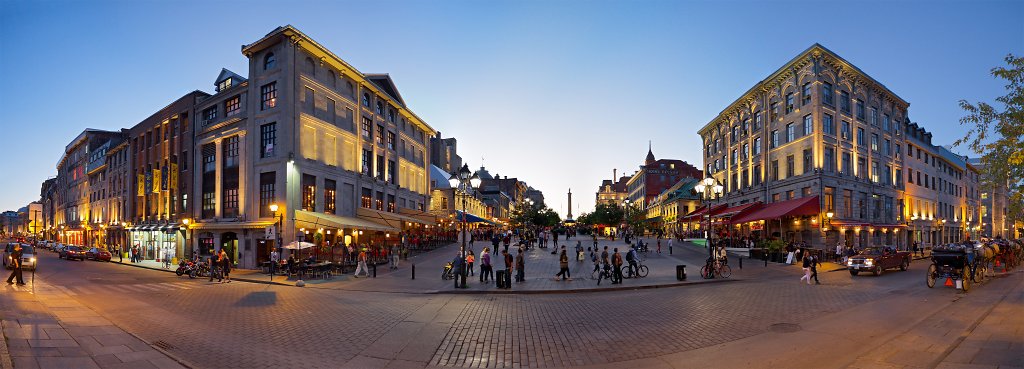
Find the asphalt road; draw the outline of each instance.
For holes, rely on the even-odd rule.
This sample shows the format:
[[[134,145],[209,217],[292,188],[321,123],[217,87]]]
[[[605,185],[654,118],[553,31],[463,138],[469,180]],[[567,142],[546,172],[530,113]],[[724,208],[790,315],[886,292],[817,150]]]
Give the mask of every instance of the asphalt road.
[[[890,271],[879,277],[865,276],[852,277],[844,271],[820,274],[822,285],[799,284],[799,268],[763,268],[761,272],[749,264],[743,281],[643,290],[531,295],[464,295],[366,292],[299,288],[238,282],[218,283],[107,263],[57,260],[56,254],[43,251],[35,278],[38,283],[58,286],[70,296],[126,330],[192,366],[210,368],[351,367],[515,367],[622,366],[645,367],[870,367],[939,366],[951,363],[943,359],[974,360],[977,352],[966,359],[949,356],[965,342],[975,338],[967,328],[981,326],[998,305],[1019,304],[1024,294],[1024,274],[1017,272],[981,285],[968,295],[948,288],[927,289],[924,284],[925,262],[917,261],[908,272]],[[906,360],[897,348],[920,345],[922,339],[903,341],[934,332],[934,322],[942,321],[943,331],[917,355]],[[1024,337],[1007,338],[1007,349],[1024,349]],[[894,351],[882,356],[871,354],[880,350]],[[1010,329],[1024,330],[1013,319]],[[1007,353],[1010,363],[1019,358]]]

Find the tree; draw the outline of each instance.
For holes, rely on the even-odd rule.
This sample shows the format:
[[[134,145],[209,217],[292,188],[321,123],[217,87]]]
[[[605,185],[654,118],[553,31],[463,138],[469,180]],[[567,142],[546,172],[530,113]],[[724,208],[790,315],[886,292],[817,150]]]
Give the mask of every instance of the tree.
[[[968,114],[960,119],[960,123],[970,127],[964,137],[953,143],[957,146],[965,144],[974,152],[981,155],[981,161],[983,165],[981,185],[985,188],[1007,187],[1007,211],[1008,219],[1024,219],[1024,182],[1024,105],[1024,59],[1010,54],[1004,58],[1009,67],[995,67],[990,71],[993,76],[1007,81],[1006,88],[1008,94],[994,99],[1004,107],[1001,111],[996,107],[984,102],[973,104],[963,100],[958,101],[960,106]]]
[[[617,226],[623,219],[623,209],[618,206],[611,204],[597,204],[593,213],[588,214],[588,219],[590,223],[596,225]]]

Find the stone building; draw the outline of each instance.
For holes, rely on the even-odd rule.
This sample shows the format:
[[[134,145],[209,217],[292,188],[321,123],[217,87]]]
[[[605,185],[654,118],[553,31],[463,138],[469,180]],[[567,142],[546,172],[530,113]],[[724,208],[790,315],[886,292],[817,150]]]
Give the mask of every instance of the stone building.
[[[101,155],[93,155],[108,148],[111,140],[122,138],[123,133],[119,131],[108,131],[92,129],[86,129],[69,143],[57,164],[57,175],[52,197],[54,226],[58,241],[63,243],[84,246],[94,246],[101,227],[104,223],[104,212],[97,212],[92,209],[92,200],[105,195],[102,190],[103,186],[98,182],[101,178],[105,181],[105,176],[89,176],[90,169],[96,170],[102,163]],[[93,191],[100,190],[99,196]],[[98,183],[93,185],[90,180]]]
[[[994,237],[998,236],[1006,238],[1015,236],[1011,230],[1015,223],[1007,219],[1007,186],[995,186],[979,184],[978,191],[980,210],[980,223],[976,223],[978,236],[990,237]],[[980,171],[984,169],[984,164],[980,158],[972,158],[968,161]]]
[[[725,196],[718,202],[732,207],[758,202],[765,207],[737,219],[725,216],[717,232],[803,241],[818,247],[842,242],[848,245],[895,244],[898,232],[905,229],[902,212],[903,166],[901,154],[902,131],[909,104],[882,84],[823,46],[815,44],[748,90],[699,131],[703,141],[705,170],[725,187]]]

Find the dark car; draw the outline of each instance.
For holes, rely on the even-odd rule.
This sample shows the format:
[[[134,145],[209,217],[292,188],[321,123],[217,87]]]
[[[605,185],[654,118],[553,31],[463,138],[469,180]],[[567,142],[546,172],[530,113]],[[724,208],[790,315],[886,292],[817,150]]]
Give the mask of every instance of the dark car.
[[[876,275],[880,275],[887,269],[899,268],[904,271],[909,268],[911,261],[911,253],[904,251],[897,251],[890,247],[870,247],[865,249],[848,259],[847,266],[851,275],[856,276],[861,271],[869,271]]]
[[[107,261],[107,262],[111,261],[111,253],[107,249],[103,248],[94,248],[89,249],[85,254],[85,258],[98,261]]]
[[[85,251],[81,247],[68,245],[63,248],[58,255],[58,257],[68,260],[72,260],[76,259],[81,260],[85,260]]]

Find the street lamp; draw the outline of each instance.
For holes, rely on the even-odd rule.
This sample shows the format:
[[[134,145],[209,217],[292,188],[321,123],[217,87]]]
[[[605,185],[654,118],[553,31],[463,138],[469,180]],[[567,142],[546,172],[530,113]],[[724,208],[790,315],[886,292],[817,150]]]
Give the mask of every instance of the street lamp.
[[[281,225],[282,214],[278,214],[279,206],[275,203],[269,204],[269,209],[274,213],[275,223],[276,242],[279,252],[279,257],[281,251],[284,246],[280,244],[283,242],[281,232],[282,232]],[[270,268],[270,278],[273,282],[274,271],[277,267],[272,261]],[[273,247],[270,251],[271,255],[274,252]]]
[[[449,183],[453,190],[453,194],[462,193],[462,209],[461,222],[462,244],[461,250],[464,251],[466,247],[466,197],[472,193],[473,189],[479,187],[481,183],[481,179],[478,172],[474,173],[470,171],[466,163],[460,169],[452,173],[449,179]]]
[[[190,240],[192,239],[191,234],[191,229],[190,225],[191,223],[191,219],[187,218],[183,218],[182,222],[185,227],[187,232],[186,235],[185,244],[189,247],[187,248],[189,249],[185,251],[190,251],[192,248]]]
[[[711,206],[710,201],[721,197],[723,193],[724,187],[717,182],[717,180],[711,177],[708,177],[704,179],[694,187],[695,191],[701,194],[703,200],[707,205],[705,216],[708,222],[708,226],[706,230],[706,241],[709,251],[710,258],[714,258],[714,250],[711,244],[711,234],[710,230],[711,226],[710,208]]]

